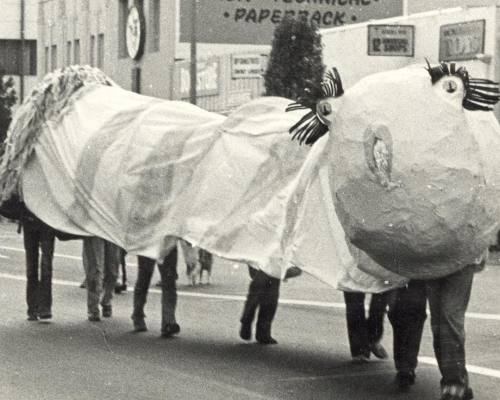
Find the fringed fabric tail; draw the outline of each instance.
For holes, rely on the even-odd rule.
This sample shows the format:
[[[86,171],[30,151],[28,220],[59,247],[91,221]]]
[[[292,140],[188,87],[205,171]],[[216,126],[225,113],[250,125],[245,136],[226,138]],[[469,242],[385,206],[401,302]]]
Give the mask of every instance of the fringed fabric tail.
[[[113,86],[116,84],[100,70],[89,66],[80,66],[76,65],[62,68],[46,75],[42,82],[37,85],[16,112],[8,131],[3,154],[0,164],[0,205],[14,195],[21,197],[19,186],[21,173],[28,162],[36,144],[38,138],[42,131],[42,126],[44,122],[60,113],[71,99],[72,95],[84,86],[99,85]]]

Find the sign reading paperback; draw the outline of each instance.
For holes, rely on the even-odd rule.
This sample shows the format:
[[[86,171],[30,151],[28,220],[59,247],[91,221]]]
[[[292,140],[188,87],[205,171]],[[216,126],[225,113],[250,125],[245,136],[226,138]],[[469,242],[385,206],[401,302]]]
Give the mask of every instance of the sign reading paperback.
[[[305,17],[309,21],[316,23],[321,28],[329,28],[376,19],[386,18],[401,15],[403,11],[402,0],[197,0],[197,16],[196,21],[197,41],[207,43],[248,44],[271,44],[275,26],[286,16],[297,18]],[[191,29],[191,4],[191,0],[182,0],[180,4],[180,42],[189,42]]]

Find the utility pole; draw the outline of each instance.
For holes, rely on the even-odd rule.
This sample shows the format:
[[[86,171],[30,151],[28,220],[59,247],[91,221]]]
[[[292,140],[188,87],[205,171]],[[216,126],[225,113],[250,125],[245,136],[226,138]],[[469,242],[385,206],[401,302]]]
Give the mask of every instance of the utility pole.
[[[190,44],[190,102],[195,105],[197,101],[197,34],[196,30],[197,16],[197,0],[191,0],[191,21]]]
[[[20,72],[19,70],[20,82],[20,92],[19,99],[20,103],[23,103],[24,97],[24,75],[25,65],[24,61],[25,49],[25,0],[21,0],[20,3],[20,53],[19,64]]]

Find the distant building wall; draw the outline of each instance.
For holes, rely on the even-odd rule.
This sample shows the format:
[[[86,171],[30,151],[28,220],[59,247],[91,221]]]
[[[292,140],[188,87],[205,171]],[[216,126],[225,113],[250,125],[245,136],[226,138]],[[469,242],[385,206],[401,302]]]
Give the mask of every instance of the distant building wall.
[[[8,0],[1,3],[0,34],[0,68],[7,74],[5,75],[14,77],[16,92],[19,100],[21,97],[21,91],[20,78],[21,72],[23,72],[24,88],[24,94],[29,93],[37,81],[36,77],[37,73],[37,0],[25,0],[24,23],[24,55],[23,59],[24,67],[21,71],[21,0]]]
[[[369,23],[365,23],[321,31],[324,44],[324,62],[329,68],[334,66],[338,68],[345,86],[348,87],[367,75],[374,73],[398,68],[411,64],[419,63],[424,65],[426,57],[432,65],[439,62],[440,34],[441,27],[445,25],[484,20],[484,57],[480,54],[474,59],[469,59],[456,61],[458,65],[462,65],[466,67],[472,77],[487,78],[498,81],[500,77],[500,57],[498,41],[499,14],[496,6],[480,7],[458,8],[433,11],[371,22],[371,24],[409,25],[414,27],[414,55],[409,57],[401,56],[368,56],[368,27]]]
[[[48,72],[65,65],[76,64],[89,64],[100,68],[122,87],[129,90],[135,90],[147,95],[171,99],[173,69],[175,49],[175,13],[172,12],[176,0],[45,0],[39,2],[39,27],[38,32],[40,40],[38,56],[38,66],[40,78]],[[142,56],[136,60],[129,57],[126,50],[125,33],[129,8],[134,4],[141,8],[145,17],[146,29],[144,52]],[[153,23],[157,27],[157,33],[151,30]]]

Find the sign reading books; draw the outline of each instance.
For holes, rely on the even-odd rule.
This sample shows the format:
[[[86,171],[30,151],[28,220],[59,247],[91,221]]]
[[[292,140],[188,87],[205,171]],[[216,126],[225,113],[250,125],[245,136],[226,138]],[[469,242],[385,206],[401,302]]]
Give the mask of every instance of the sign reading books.
[[[474,59],[476,55],[484,53],[485,19],[465,22],[440,26],[439,55],[439,60],[444,61],[467,60]]]

